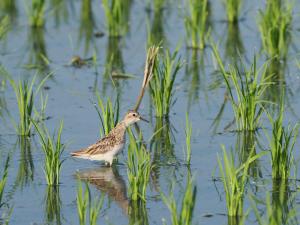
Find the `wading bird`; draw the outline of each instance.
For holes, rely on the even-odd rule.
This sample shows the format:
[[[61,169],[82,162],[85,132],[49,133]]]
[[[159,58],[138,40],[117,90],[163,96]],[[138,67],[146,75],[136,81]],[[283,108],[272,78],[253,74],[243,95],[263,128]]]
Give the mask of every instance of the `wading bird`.
[[[127,113],[122,121],[116,125],[116,127],[111,130],[108,135],[98,141],[94,144],[86,148],[71,153],[71,156],[78,158],[93,160],[100,161],[104,161],[111,166],[114,158],[123,148],[125,143],[125,136],[126,128],[135,123],[141,120],[148,122],[148,121],[141,117],[137,111],[132,110]]]

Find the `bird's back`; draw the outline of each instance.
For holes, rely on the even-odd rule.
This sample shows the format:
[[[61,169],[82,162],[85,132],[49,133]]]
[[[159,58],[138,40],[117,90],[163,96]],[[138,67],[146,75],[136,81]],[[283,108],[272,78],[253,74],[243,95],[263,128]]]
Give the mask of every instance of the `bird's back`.
[[[71,153],[71,155],[76,157],[83,156],[87,156],[99,154],[104,154],[114,149],[115,146],[123,145],[125,142],[125,134],[126,128],[125,124],[121,122],[116,127],[112,129],[108,135],[98,141],[94,144],[86,148]]]

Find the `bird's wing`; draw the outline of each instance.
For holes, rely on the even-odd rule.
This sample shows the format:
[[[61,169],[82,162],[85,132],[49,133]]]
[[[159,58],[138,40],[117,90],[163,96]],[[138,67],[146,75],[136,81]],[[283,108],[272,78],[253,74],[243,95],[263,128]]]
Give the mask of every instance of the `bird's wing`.
[[[107,136],[98,141],[94,144],[88,147],[75,152],[71,153],[72,156],[87,155],[103,154],[107,152],[112,149],[116,142],[116,138],[113,136]]]
[[[115,144],[116,144],[116,140],[115,136],[107,136],[105,137],[94,144],[90,146],[86,149],[86,153],[90,155],[101,154],[105,153],[112,149]]]

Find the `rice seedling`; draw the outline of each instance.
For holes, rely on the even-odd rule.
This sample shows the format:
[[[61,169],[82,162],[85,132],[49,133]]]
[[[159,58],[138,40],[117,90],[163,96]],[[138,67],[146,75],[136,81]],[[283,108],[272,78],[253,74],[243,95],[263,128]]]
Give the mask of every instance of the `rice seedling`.
[[[36,96],[43,85],[48,78],[52,74],[50,74],[43,79],[35,89],[35,93],[33,90],[35,83],[36,75],[30,82],[26,80],[17,82],[12,79],[11,75],[2,67],[0,67],[0,73],[5,79],[9,81],[14,90],[17,102],[18,108],[19,117],[19,121],[18,125],[13,119],[12,121],[17,134],[23,136],[30,136],[31,134],[32,120],[39,116],[39,112],[35,108],[34,104]],[[43,102],[42,109],[46,108],[46,101]]]
[[[97,112],[100,119],[101,125],[100,132],[100,136],[102,137],[108,134],[117,124],[119,120],[119,101],[118,97],[114,104],[114,107],[110,99],[108,99],[105,105],[99,93],[98,92],[96,93],[97,99],[97,107],[95,104],[95,108]]]
[[[169,196],[167,196],[162,193],[161,194],[161,198],[168,208],[170,212],[172,225],[188,225],[192,224],[192,220],[194,211],[194,209],[196,202],[197,188],[193,181],[194,180],[190,178],[190,174],[187,179],[185,190],[183,197],[181,201],[181,208],[179,210],[178,206],[180,203],[177,203],[175,199],[174,194],[173,187],[171,190],[169,194]]]
[[[229,100],[230,100],[234,114],[235,118],[236,127],[238,131],[256,131],[260,126],[260,119],[262,115],[263,111],[262,104],[268,102],[263,100],[263,97],[267,87],[272,83],[268,82],[267,83],[268,77],[266,76],[267,66],[265,63],[260,69],[257,69],[256,64],[256,59],[255,55],[252,65],[248,70],[243,64],[243,71],[236,66],[229,65],[229,71],[226,71],[216,46],[215,44],[212,44],[213,48],[213,51],[225,82]]]
[[[11,78],[10,82],[14,90],[16,97],[18,106],[19,114],[19,124],[16,126],[15,124],[16,131],[19,135],[26,136],[30,136],[31,134],[32,121],[30,120],[33,118],[34,108],[34,103],[35,95],[33,91],[33,87],[35,83],[35,78],[33,78],[31,82],[25,81],[19,81],[18,84],[13,80]],[[38,87],[37,90],[38,91],[40,87]]]
[[[89,187],[87,183],[85,183],[85,187],[83,191],[82,183],[79,180],[77,187],[77,196],[76,200],[77,204],[77,209],[79,220],[79,225],[83,225],[87,224],[87,214],[89,211],[89,224],[92,225],[96,225],[97,223],[97,219],[99,215],[101,209],[103,205],[104,199],[104,195],[101,196],[101,198],[97,198],[92,201],[92,198]]]
[[[35,27],[43,27],[45,23],[45,0],[31,0],[31,5],[28,10],[27,8],[27,13],[29,18],[29,22],[30,26]]]
[[[103,0],[102,3],[103,8],[105,13],[107,27],[109,36],[114,37],[119,37],[124,36],[128,29],[128,26],[126,10],[126,8],[131,6],[130,5],[128,1],[120,0]]]
[[[16,95],[18,105],[19,113],[19,124],[16,130],[19,135],[30,136],[32,124],[31,119],[33,113],[34,101],[33,86],[35,82],[35,77],[31,82],[31,83],[19,81],[18,86],[12,79],[11,85],[12,85]]]
[[[157,63],[156,61],[154,72],[154,76],[150,83],[150,94],[153,101],[155,108],[157,118],[158,117],[168,116],[170,111],[171,106],[174,104],[173,98],[174,92],[174,83],[178,73],[182,66],[181,60],[177,56],[178,51],[176,51],[172,54],[167,50],[163,56],[158,56]]]
[[[40,103],[39,110],[35,110],[35,112],[37,116],[37,117],[36,121],[38,122],[42,121],[47,120],[46,111],[46,109],[48,101],[48,95],[44,96],[43,93],[40,96]]]
[[[146,149],[142,142],[141,137],[136,140],[131,130],[129,128],[129,144],[128,149],[127,172],[129,184],[129,195],[131,200],[136,201],[141,200],[146,202],[146,189],[149,181],[150,173],[152,168],[151,163],[150,153]]]
[[[222,181],[225,193],[226,201],[226,205],[228,216],[232,217],[243,216],[243,209],[244,201],[245,189],[248,179],[248,172],[250,164],[262,156],[264,152],[249,157],[242,165],[238,166],[235,165],[233,154],[228,155],[224,146],[222,146],[223,154],[223,161],[218,154],[218,163]]]
[[[289,46],[291,42],[292,13],[293,5],[287,0],[281,1],[276,1],[268,0],[266,3],[266,8],[264,11],[260,11],[259,22],[258,26],[261,34],[262,43],[264,51],[266,52],[268,56],[272,58],[277,57],[281,59],[285,59],[288,52]]]
[[[226,9],[227,17],[228,22],[233,23],[237,23],[239,19],[240,14],[243,2],[243,0],[223,0],[223,4],[224,4]]]
[[[25,136],[30,136],[31,134],[32,122],[35,113],[36,117],[38,113],[35,109],[34,105],[35,97],[39,91],[42,86],[50,75],[49,75],[42,80],[34,92],[33,89],[35,82],[36,77],[33,78],[30,82],[26,80],[27,81],[21,81],[20,79],[18,83],[12,79],[10,74],[3,68],[2,67],[0,72],[4,75],[6,79],[8,79],[11,85],[12,86],[16,96],[19,114],[19,121],[18,125],[13,121],[14,126],[16,131],[18,135]]]
[[[282,98],[280,108],[276,119],[272,118],[274,117],[268,113],[267,114],[269,119],[272,125],[272,136],[267,135],[267,139],[269,140],[270,151],[271,155],[272,171],[272,179],[279,179],[286,180],[291,178],[291,170],[293,165],[295,165],[295,160],[293,155],[294,147],[296,140],[298,136],[299,128],[299,123],[294,126],[288,125],[288,127],[283,126],[284,105],[283,96]]]
[[[190,165],[191,159],[191,143],[192,129],[192,125],[190,121],[189,122],[189,117],[187,112],[186,115],[186,126],[185,130],[186,142],[186,161],[188,165]]]
[[[61,167],[64,160],[61,160],[61,158],[63,151],[65,147],[61,142],[61,136],[63,128],[63,122],[60,123],[60,126],[56,134],[50,135],[46,127],[44,126],[40,126],[35,122],[32,121],[35,127],[40,139],[40,143],[43,151],[45,155],[44,169],[45,175],[46,180],[48,185],[59,185]]]
[[[198,48],[202,49],[205,47],[205,43],[210,34],[210,32],[208,29],[208,8],[207,10],[208,5],[208,1],[206,0],[198,1],[200,0],[190,0],[188,1],[189,7],[189,11],[185,17],[185,26],[188,42],[188,46],[194,48]]]
[[[10,158],[9,155],[6,159],[3,170],[2,175],[0,182],[0,208],[4,205],[3,198],[4,191],[6,184],[8,175],[8,171]]]

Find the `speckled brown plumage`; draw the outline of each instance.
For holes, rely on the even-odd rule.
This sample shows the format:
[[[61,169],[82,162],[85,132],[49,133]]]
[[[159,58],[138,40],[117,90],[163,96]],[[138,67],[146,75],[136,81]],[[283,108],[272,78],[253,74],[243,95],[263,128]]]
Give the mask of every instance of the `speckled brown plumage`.
[[[85,154],[90,155],[103,154],[109,151],[113,148],[113,146],[125,143],[125,137],[126,125],[122,122],[116,125],[116,127],[112,129],[108,135],[98,141],[94,144],[88,147],[72,153],[70,154],[73,156]]]

